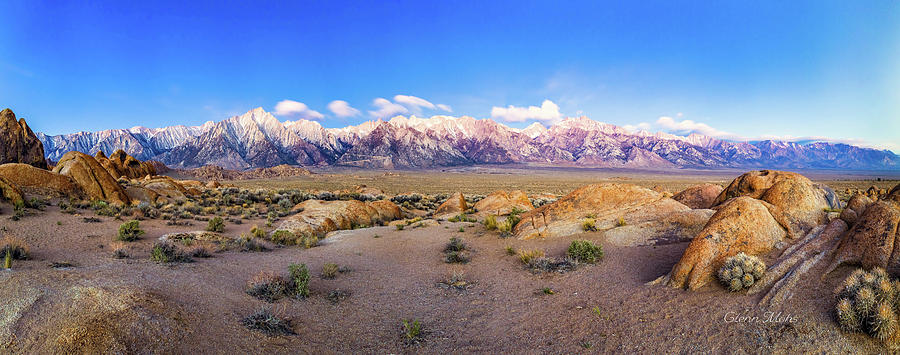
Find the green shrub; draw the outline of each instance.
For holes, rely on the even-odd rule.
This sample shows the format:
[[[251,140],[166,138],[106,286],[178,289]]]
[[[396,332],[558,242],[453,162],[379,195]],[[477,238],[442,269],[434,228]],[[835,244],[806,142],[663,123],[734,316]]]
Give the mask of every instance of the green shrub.
[[[289,264],[289,270],[290,278],[293,284],[293,291],[295,296],[298,297],[304,298],[309,296],[309,288],[310,274],[306,264]]]
[[[450,222],[477,222],[477,220],[465,214],[459,214],[447,220]]]
[[[585,231],[597,231],[596,223],[595,219],[591,218],[585,218],[582,222],[582,230]]]
[[[253,237],[263,239],[266,237],[266,233],[263,229],[258,227],[257,225],[253,225],[251,228],[250,233]]]
[[[396,230],[400,231],[404,230],[405,226],[406,225],[401,224],[397,224],[396,226]]]
[[[402,322],[407,341],[412,342],[418,341],[422,335],[421,322],[418,320],[413,320],[411,321],[407,320],[403,320]]]
[[[593,242],[586,240],[573,240],[571,243],[567,251],[567,256],[574,259],[579,262],[584,263],[594,263],[600,260],[603,256],[602,246],[593,243]]]
[[[206,230],[210,232],[216,232],[220,233],[224,232],[225,225],[224,222],[223,218],[219,217],[215,217],[211,219],[210,219],[207,226]]]
[[[135,220],[131,220],[124,223],[119,226],[116,240],[123,241],[128,241],[128,242],[137,240],[142,235],[146,233],[140,229],[139,221]]]
[[[516,250],[511,246],[507,246],[505,249],[507,255],[513,256],[511,255],[516,255]]]
[[[625,221],[624,217],[619,217],[617,220],[616,225],[617,227],[621,227],[627,225],[626,221]]]

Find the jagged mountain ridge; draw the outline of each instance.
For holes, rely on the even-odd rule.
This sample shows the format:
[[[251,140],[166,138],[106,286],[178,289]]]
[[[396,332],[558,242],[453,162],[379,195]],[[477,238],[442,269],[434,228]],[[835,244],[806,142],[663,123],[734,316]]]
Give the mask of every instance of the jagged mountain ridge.
[[[512,128],[492,120],[467,117],[437,116],[426,118],[396,116],[388,121],[369,121],[356,126],[326,129],[317,122],[304,120],[282,122],[260,107],[241,115],[195,127],[180,126],[152,129],[141,127],[50,136],[39,133],[47,159],[56,160],[68,151],[75,150],[91,154],[102,151],[108,154],[120,148],[140,160],[159,160],[172,167],[183,168],[216,165],[231,169],[271,167],[283,164],[308,166],[321,165],[340,165],[382,168],[427,168],[481,164],[538,163],[571,166],[636,168],[716,168],[721,167],[754,168],[758,167],[801,169],[806,168],[900,170],[900,158],[892,152],[846,145],[820,142],[804,144],[778,141],[732,142],[695,134],[684,137],[666,133],[630,132],[621,127],[592,120],[586,117],[569,118],[549,127],[536,123],[524,129]]]

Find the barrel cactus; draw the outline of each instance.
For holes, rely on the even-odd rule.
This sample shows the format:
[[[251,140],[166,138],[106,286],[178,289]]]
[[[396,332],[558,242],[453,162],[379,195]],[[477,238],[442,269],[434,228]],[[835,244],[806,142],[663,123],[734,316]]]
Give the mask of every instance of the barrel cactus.
[[[726,259],[723,267],[719,270],[718,275],[720,282],[733,293],[750,287],[764,275],[766,268],[765,264],[758,258],[742,252]]]
[[[900,281],[892,280],[885,270],[880,268],[875,268],[870,271],[859,269],[850,274],[843,283],[837,296],[837,303],[835,307],[835,316],[842,329],[846,331],[865,333],[882,341],[891,348],[896,348],[900,339],[900,322],[898,312],[900,308]]]

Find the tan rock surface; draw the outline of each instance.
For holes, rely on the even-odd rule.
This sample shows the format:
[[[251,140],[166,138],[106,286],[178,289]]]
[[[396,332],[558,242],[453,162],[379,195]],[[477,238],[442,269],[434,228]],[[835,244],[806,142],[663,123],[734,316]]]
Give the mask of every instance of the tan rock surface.
[[[50,195],[60,197],[71,197],[78,198],[82,197],[82,192],[70,177],[59,174],[32,166],[27,164],[14,163],[0,165],[0,176],[21,188],[24,191],[41,195]]]
[[[97,160],[90,156],[80,152],[73,151],[63,155],[53,172],[70,177],[81,189],[89,198],[103,200],[114,203],[123,204],[130,201],[124,189],[118,183]]]
[[[534,209],[533,205],[524,192],[517,190],[508,192],[504,190],[498,190],[488,195],[481,200],[475,203],[474,207],[477,211],[476,216],[483,217],[489,215],[496,215],[501,216],[508,215],[515,208],[526,212]]]
[[[684,204],[693,209],[706,209],[710,208],[724,189],[723,187],[719,185],[707,183],[690,187],[672,196],[673,199]]]
[[[383,200],[371,202],[363,202],[356,200],[323,201],[319,200],[307,200],[295,206],[296,210],[302,209],[302,211],[290,217],[279,225],[278,230],[288,230],[299,236],[302,235],[323,237],[329,232],[336,230],[350,229],[360,226],[371,226],[381,223],[386,223],[400,217],[400,209],[390,201]]]
[[[8,108],[0,111],[0,164],[11,163],[20,163],[27,164],[44,169],[48,168],[44,155],[43,145],[27,124],[24,119],[16,120],[16,115]]]
[[[458,214],[462,213],[468,209],[468,206],[462,193],[458,192],[449,197],[446,201],[439,206],[434,213],[435,216],[449,216]]]

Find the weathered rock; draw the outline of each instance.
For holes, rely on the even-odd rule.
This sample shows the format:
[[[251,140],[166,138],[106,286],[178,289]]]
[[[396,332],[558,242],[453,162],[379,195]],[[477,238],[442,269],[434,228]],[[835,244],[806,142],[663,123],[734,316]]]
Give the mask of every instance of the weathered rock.
[[[673,287],[682,288],[686,287],[692,290],[698,289],[713,280],[716,272],[723,264],[726,258],[741,252],[751,255],[760,255],[770,251],[786,237],[791,237],[787,227],[785,218],[777,218],[781,213],[778,208],[764,201],[743,196],[730,199],[720,206],[700,233],[695,237],[669,275],[668,284]]]
[[[0,192],[3,198],[13,204],[19,204],[24,203],[24,197],[22,191],[16,185],[0,175]]]
[[[44,196],[67,197],[79,198],[83,197],[83,193],[70,177],[55,173],[26,164],[16,163],[0,164],[0,176],[19,187],[26,192]]]
[[[850,198],[845,209],[849,209],[854,211],[857,216],[863,213],[868,206],[873,202],[870,198],[864,195],[858,194]]]
[[[16,120],[15,114],[8,108],[0,111],[0,164],[11,163],[20,163],[27,164],[44,169],[48,168],[44,155],[43,145],[26,123],[24,119]]]
[[[142,188],[149,190],[156,194],[158,198],[163,198],[170,202],[186,199],[186,195],[195,195],[200,193],[195,189],[189,189],[183,186],[179,181],[167,176],[154,176],[137,181]]]
[[[455,193],[457,194],[452,195],[443,203],[438,207],[434,213],[435,216],[443,216],[456,215],[462,213],[468,209],[468,207],[464,197],[460,192]]]
[[[594,219],[595,226],[599,231],[615,227],[623,222],[627,225],[639,224],[647,221],[658,220],[675,212],[689,211],[690,208],[656,191],[630,184],[604,183],[584,186],[556,201],[520,215],[521,219],[513,231],[514,236],[520,239],[528,239],[538,237],[549,237],[566,236],[583,232],[583,222],[589,216]]]
[[[108,159],[102,151],[98,151],[95,158],[109,173],[112,177],[117,179],[123,177],[130,179],[136,179],[148,176],[156,175],[156,170],[153,164],[142,162],[120,149],[116,150]]]
[[[878,201],[869,205],[857,218],[856,222],[847,234],[841,241],[836,251],[829,271],[842,264],[856,264],[868,269],[873,267],[892,268],[900,267],[900,254],[896,250],[900,236],[897,231],[900,224],[900,204],[890,201]]]
[[[89,198],[103,200],[113,203],[123,204],[129,201],[128,197],[125,191],[109,173],[93,157],[77,151],[72,151],[64,155],[52,172],[71,177],[74,181]]]
[[[840,204],[834,205],[829,204],[828,196],[829,192],[813,184],[808,178],[796,173],[768,170],[746,172],[734,180],[716,199],[713,206],[721,205],[729,199],[741,196],[746,196],[765,201],[779,208],[788,218],[792,232],[796,234],[804,234],[813,227],[826,222],[826,209],[841,208]]]
[[[857,220],[858,216],[858,215],[854,210],[849,208],[846,208],[842,211],[841,212],[840,217],[843,221],[849,225],[854,225]]]
[[[704,183],[706,184],[697,185],[690,187],[672,196],[673,199],[684,204],[693,209],[707,209],[711,207],[720,193],[725,189],[722,186],[715,184]]]
[[[315,236],[320,238],[333,230],[351,229],[361,226],[371,226],[391,221],[400,217],[400,209],[390,201],[382,200],[371,202],[363,202],[356,200],[341,200],[333,201],[307,200],[297,205],[294,209],[302,211],[290,217],[279,225],[278,230],[288,230],[299,236]]]
[[[526,212],[535,209],[525,193],[519,190],[508,192],[503,190],[499,190],[492,193],[476,203],[474,207],[477,211],[476,215],[480,216],[495,215],[501,216],[508,215],[514,208]]]
[[[646,221],[641,223],[622,226],[606,230],[604,234],[607,243],[620,246],[638,246],[661,245],[691,241],[703,228],[715,211],[708,209],[695,209],[691,210],[674,212],[657,220]]]

